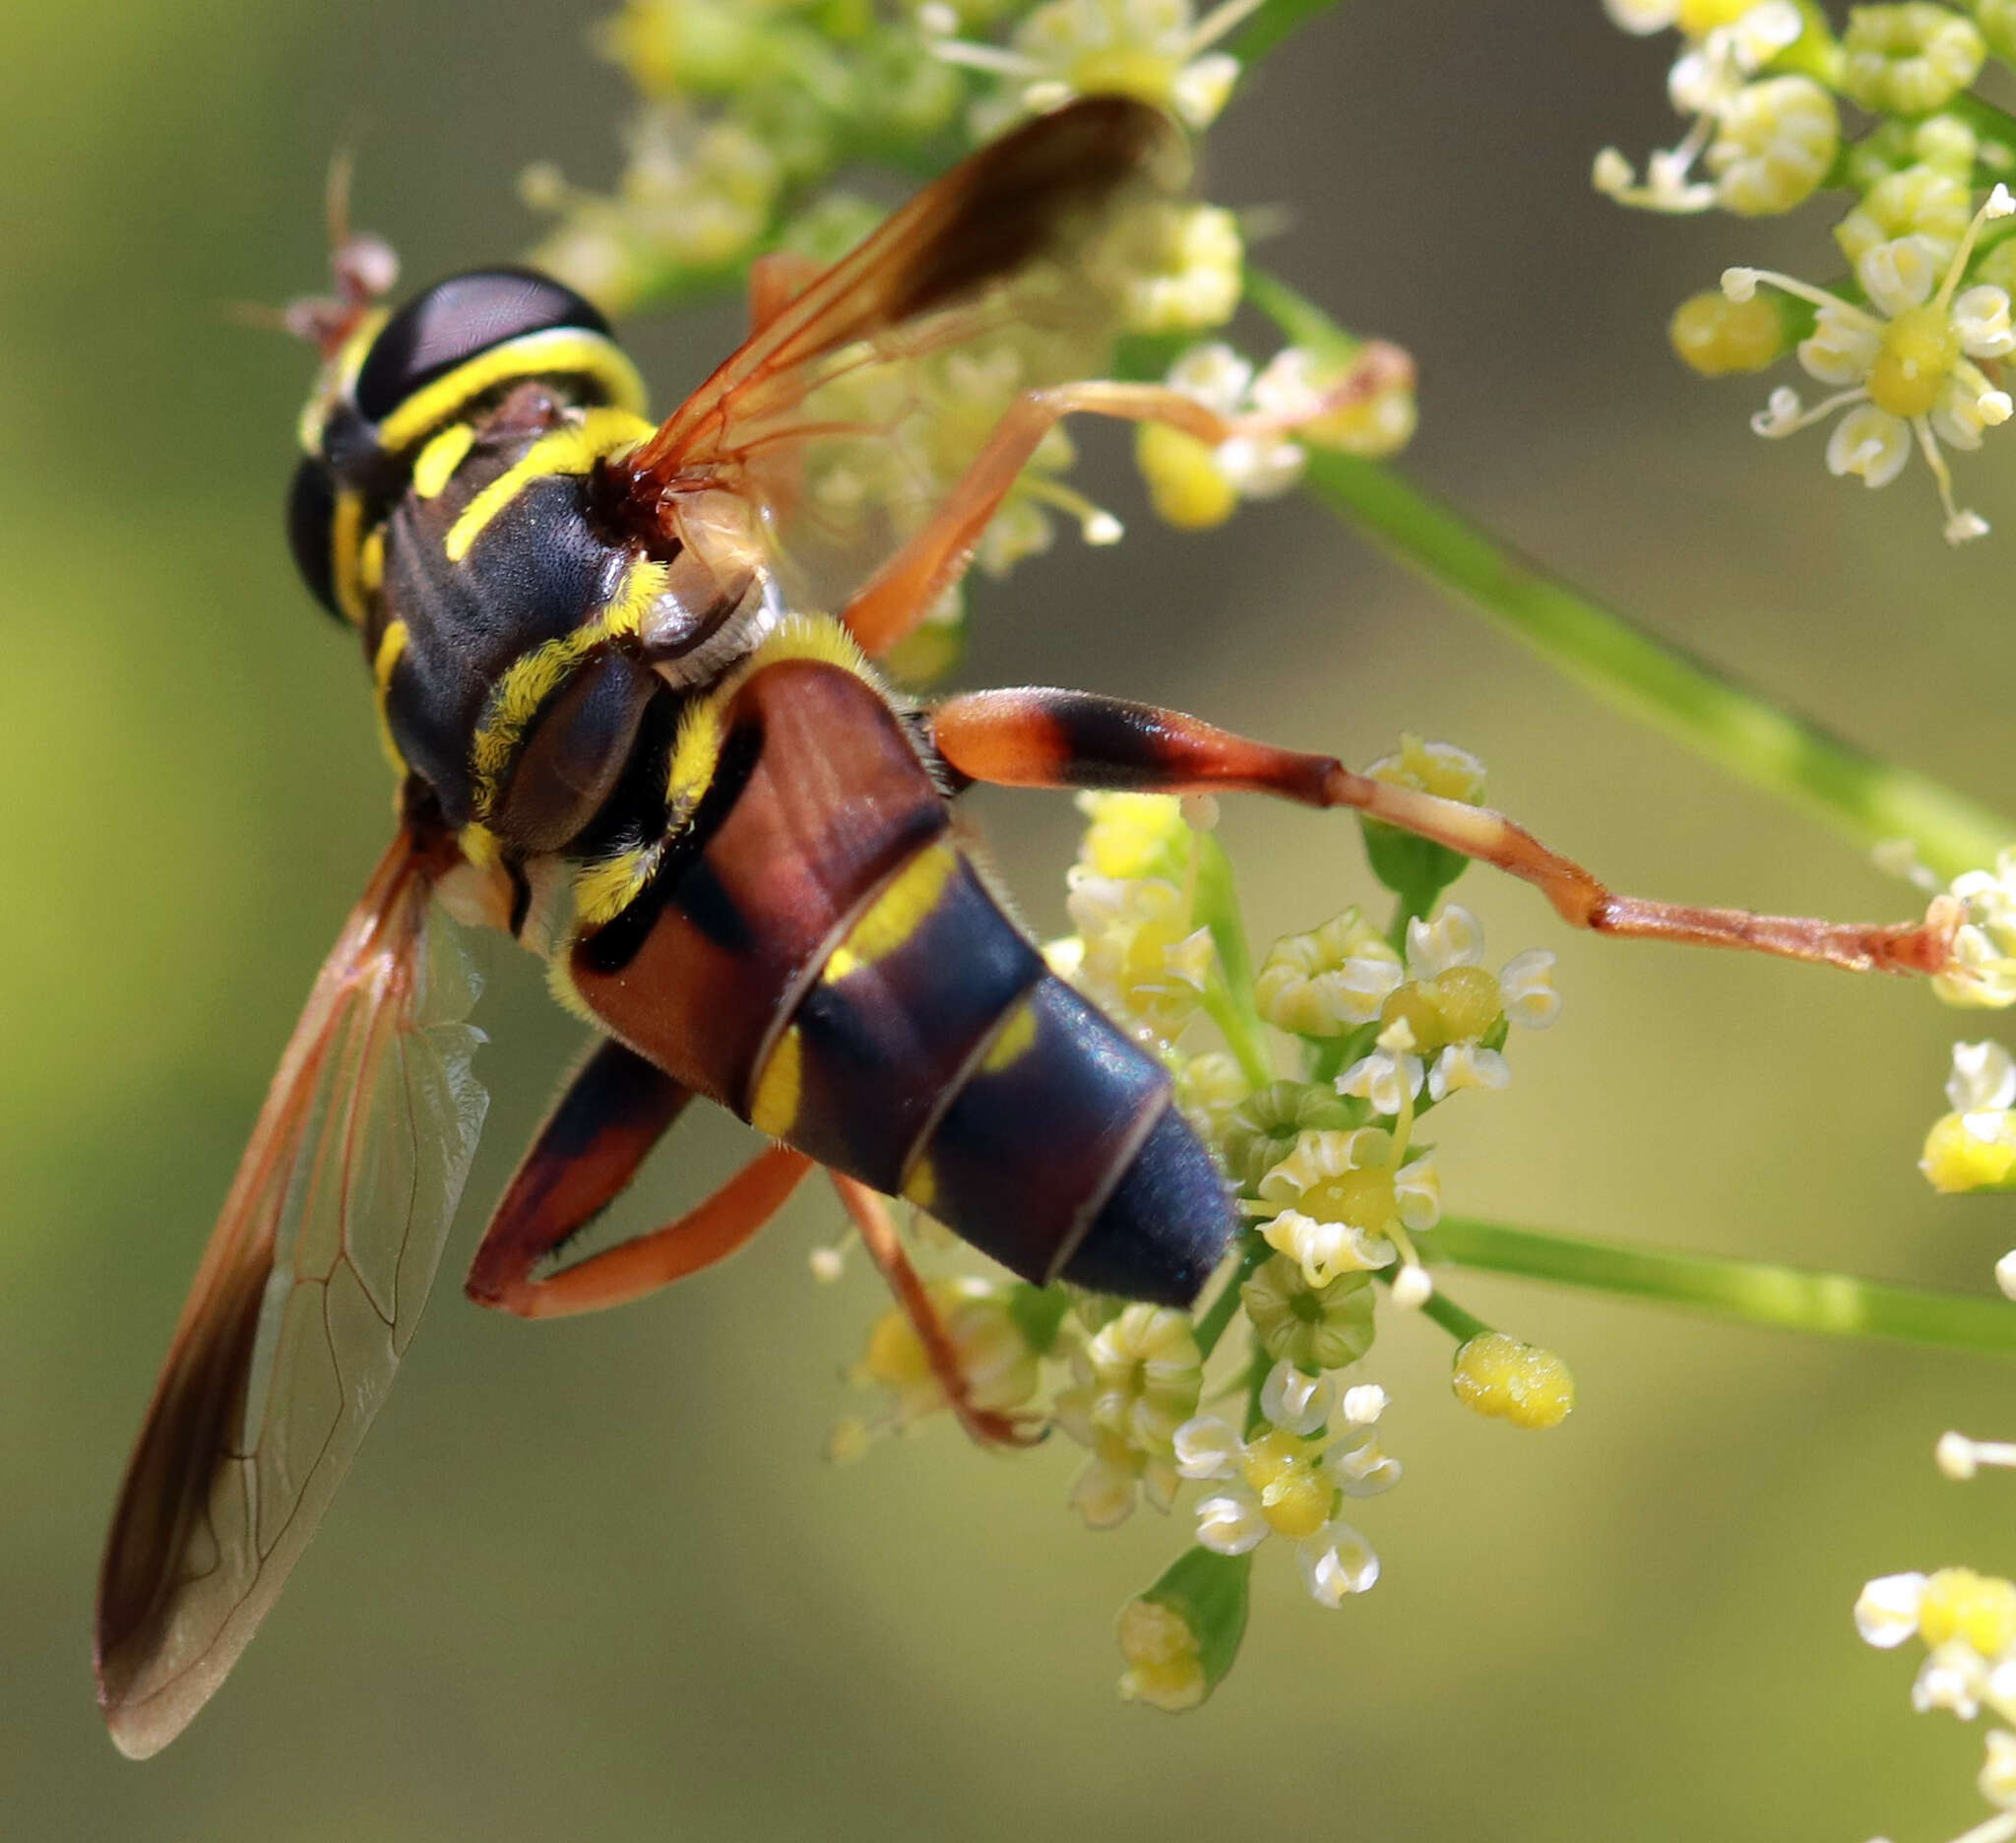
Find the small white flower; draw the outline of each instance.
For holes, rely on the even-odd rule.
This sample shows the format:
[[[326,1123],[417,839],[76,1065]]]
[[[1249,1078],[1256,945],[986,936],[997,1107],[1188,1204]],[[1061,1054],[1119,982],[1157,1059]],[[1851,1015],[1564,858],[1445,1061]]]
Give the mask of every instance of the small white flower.
[[[1449,1046],[1436,1059],[1429,1085],[1431,1098],[1439,1102],[1450,1094],[1469,1088],[1500,1090],[1510,1085],[1510,1068],[1501,1052],[1469,1043]]]
[[[1933,980],[1935,993],[1947,1002],[1964,1007],[2003,1008],[2016,1003],[2016,848],[1999,854],[1994,870],[1968,871],[1952,883],[1950,894],[1965,905],[1967,919],[1957,930],[1953,944],[1954,971]]]
[[[1857,476],[1871,489],[1880,488],[1896,478],[1911,458],[1912,434],[1908,422],[1864,402],[1844,414],[1831,433],[1824,456],[1828,471],[1837,477]]]
[[[1956,1482],[1967,1482],[1977,1475],[1979,1463],[1975,1442],[1957,1430],[1947,1430],[1936,1442],[1934,1456],[1937,1467],[1945,1477]]]
[[[1514,956],[1500,971],[1498,979],[1504,1013],[1515,1025],[1534,1030],[1549,1028],[1559,1016],[1562,1000],[1552,978],[1557,956],[1550,950],[1533,949]]]
[[[1427,980],[1453,967],[1481,965],[1483,950],[1483,932],[1475,916],[1461,905],[1450,903],[1433,921],[1418,918],[1409,921],[1407,931],[1407,963],[1410,976],[1417,980]]]
[[[1742,216],[1786,213],[1797,207],[1819,187],[1835,160],[1840,139],[1839,118],[1832,96],[1809,77],[1790,76],[1743,85],[1719,110],[1719,132],[1707,151],[1705,164],[1716,177],[1716,200],[1726,209]]]
[[[1404,1019],[1397,1024],[1381,1034],[1376,1050],[1350,1065],[1336,1080],[1337,1091],[1344,1096],[1365,1099],[1379,1115],[1398,1116],[1419,1093],[1426,1072],[1421,1058],[1407,1051],[1413,1040]]]
[[[1177,358],[1166,375],[1168,385],[1228,418],[1262,409],[1252,395],[1256,382],[1253,366],[1227,346],[1217,342],[1194,348]],[[1297,480],[1306,460],[1301,446],[1282,434],[1237,435],[1210,452],[1214,468],[1242,498],[1278,497]]]
[[[1358,1384],[1345,1391],[1341,1405],[1343,1417],[1348,1425],[1368,1427],[1377,1423],[1390,1403],[1385,1389],[1378,1384]]]
[[[1365,1428],[1351,1434],[1330,1449],[1325,1461],[1336,1474],[1341,1488],[1348,1496],[1363,1497],[1381,1494],[1398,1484],[1404,1474],[1401,1462],[1379,1448],[1373,1429]]]
[[[1390,1264],[1397,1256],[1392,1240],[1350,1223],[1319,1221],[1293,1208],[1285,1209],[1265,1225],[1263,1235],[1270,1246],[1297,1261],[1308,1286],[1321,1288],[1342,1273],[1373,1270]]]
[[[1623,204],[1666,213],[1703,212],[1719,202],[1740,212],[1790,209],[1767,201],[1782,193],[1798,203],[1797,176],[1811,168],[1821,150],[1813,142],[1822,133],[1819,102],[1833,119],[1831,98],[1805,79],[1784,79],[1755,87],[1774,94],[1746,107],[1745,90],[1750,78],[1800,36],[1804,25],[1793,0],[1761,0],[1732,21],[1690,37],[1669,73],[1669,96],[1677,112],[1695,118],[1678,145],[1651,153],[1642,188],[1628,160],[1613,148],[1599,156],[1592,175],[1596,188]],[[1612,19],[1625,30],[1640,34],[1679,23],[1679,8],[1657,0],[1605,0]],[[1719,129],[1724,133],[1717,164],[1722,185],[1692,178],[1693,163],[1715,143]],[[1815,95],[1778,91],[1784,83],[1807,85]],[[1820,162],[1813,185],[1832,160],[1831,146]]]
[[[1192,204],[1169,207],[1156,271],[1130,279],[1126,301],[1126,323],[1131,332],[1167,333],[1209,328],[1224,324],[1237,308],[1243,285],[1244,246],[1233,214],[1218,206]]]
[[[1231,1556],[1246,1554],[1259,1545],[1272,1530],[1257,1500],[1242,1491],[1215,1494],[1200,1501],[1197,1506],[1197,1543],[1219,1555]]]
[[[972,126],[982,139],[998,132],[1023,112],[1054,108],[1077,94],[1097,94],[1119,87],[1161,104],[1194,130],[1208,126],[1225,105],[1241,68],[1232,56],[1208,49],[1253,12],[1261,0],[1226,0],[1198,21],[1189,0],[1051,0],[1031,12],[1015,30],[1011,48],[958,39],[934,32],[949,22],[936,13],[919,18],[939,58],[1007,78],[1011,87],[997,102],[976,106]]]
[[[1336,1400],[1336,1381],[1330,1376],[1311,1377],[1285,1360],[1275,1365],[1263,1385],[1260,1400],[1261,1412],[1273,1426],[1302,1436],[1313,1434],[1327,1425]]]
[[[1376,1555],[1359,1531],[1340,1522],[1332,1522],[1297,1546],[1298,1559],[1307,1591],[1319,1604],[1336,1610],[1348,1596],[1369,1590],[1379,1578],[1380,1564]]]
[[[1927,1576],[1922,1572],[1909,1572],[1871,1579],[1864,1586],[1855,1606],[1855,1620],[1858,1633],[1865,1642],[1878,1648],[1895,1648],[1917,1632],[1921,1607]]]
[[[1281,1028],[1306,1036],[1334,1037],[1376,1020],[1387,997],[1404,982],[1403,962],[1354,908],[1348,909],[1309,933],[1286,937],[1269,948],[1254,985],[1261,1017]]]
[[[1994,1269],[1994,1275],[1998,1288],[2006,1298],[2016,1301],[2016,1249],[2012,1249],[1997,1259]]]
[[[1603,0],[1605,10],[1611,22],[1621,30],[1634,35],[1646,36],[1676,25],[1680,0]]]
[[[1953,1110],[1964,1114],[1984,1111],[2008,1109],[2016,1100],[2016,1058],[1998,1043],[1987,1041],[1976,1043],[1955,1043],[1952,1053],[1952,1070],[1944,1091]]]
[[[1242,1442],[1228,1424],[1215,1417],[1200,1417],[1177,1432],[1178,1463],[1185,1475],[1223,1484],[1196,1504],[1198,1543],[1222,1555],[1246,1554],[1274,1533],[1296,1540],[1310,1589],[1332,1606],[1346,1593],[1365,1590],[1377,1577],[1377,1560],[1360,1535],[1333,1519],[1339,1494],[1365,1497],[1388,1490],[1401,1479],[1400,1464],[1380,1450],[1370,1428],[1360,1428],[1325,1450],[1279,1424]],[[1269,1378],[1270,1388],[1280,1375],[1279,1367]]]
[[[1987,1685],[1987,1665],[1965,1640],[1951,1639],[1929,1650],[1913,1684],[1912,1701],[1918,1713],[1943,1708],[1965,1722],[1973,1720],[1979,1712],[1982,1696]]]
[[[1962,291],[1959,286],[1982,225],[1998,211],[1994,198],[1971,219],[1955,247],[1922,230],[1867,242],[1884,227],[1872,219],[1850,239],[1866,307],[1781,273],[1746,269],[1725,271],[1724,290],[1732,301],[1750,298],[1760,281],[1817,307],[1815,331],[1797,347],[1799,363],[1816,380],[1843,387],[1808,410],[1789,388],[1777,388],[1751,427],[1762,436],[1780,438],[1845,411],[1825,447],[1826,466],[1838,477],[1858,476],[1870,488],[1884,486],[1904,470],[1915,444],[1932,473],[1945,516],[1944,534],[1950,542],[1965,542],[1988,530],[1981,515],[1957,506],[1941,442],[1966,450],[1980,446],[1982,429],[2006,421],[2015,407],[1980,366],[2016,349],[2006,291],[1984,284]],[[1934,173],[1925,183],[1949,183]]]
[[[1232,1426],[1217,1416],[1202,1416],[1190,1420],[1177,1429],[1172,1441],[1179,1476],[1192,1480],[1222,1480],[1234,1477],[1245,1443]]]
[[[1985,1737],[1985,1758],[1977,1780],[1978,1788],[1985,1801],[2003,1811],[2016,1810],[2016,1735],[2003,1730],[1990,1730]]]

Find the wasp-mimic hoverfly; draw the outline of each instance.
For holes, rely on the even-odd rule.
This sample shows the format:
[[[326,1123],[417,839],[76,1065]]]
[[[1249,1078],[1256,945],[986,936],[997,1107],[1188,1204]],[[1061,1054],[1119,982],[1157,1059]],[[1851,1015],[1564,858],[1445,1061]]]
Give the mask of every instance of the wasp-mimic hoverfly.
[[[645,420],[643,386],[596,308],[557,282],[522,269],[455,276],[387,314],[390,255],[370,238],[337,237],[337,297],[294,312],[325,354],[287,512],[293,549],[311,591],[358,636],[400,784],[400,828],[313,986],[208,1246],[127,1471],[102,1566],[95,1639],[100,1700],[116,1744],[138,1757],[166,1745],[219,1685],[280,1590],[382,1400],[423,1303],[466,1176],[485,1103],[470,1071],[469,985],[434,911],[501,929],[547,956],[556,993],[598,1034],[491,1218],[467,1283],[476,1301],[533,1317],[614,1305],[716,1261],[745,1240],[821,1166],[917,1329],[954,1410],[977,1438],[1019,1441],[1030,1429],[972,1403],[949,1341],[899,1243],[884,1198],[907,1198],[1022,1277],[1182,1306],[1196,1300],[1240,1224],[1212,1157],[1173,1106],[1166,1070],[1049,970],[953,833],[950,800],[970,783],[1201,793],[1242,789],[1381,817],[1537,882],[1568,921],[1609,931],[1744,945],[1851,966],[1923,967],[1944,953],[1941,928],[1851,928],[1622,899],[1504,819],[1145,706],[1053,688],[983,692],[917,707],[893,693],[871,666],[939,604],[1044,433],[1070,413],[1166,421],[1212,443],[1284,425],[1222,416],[1164,386],[1075,381],[1103,360],[1130,209],[1181,183],[1181,137],[1157,110],[1108,96],[1043,114],[955,167],[830,269],[767,257],[754,272],[751,336],[663,422]],[[842,517],[828,488],[862,443],[886,456],[929,404],[910,385],[921,368],[1014,329],[1050,355],[947,489],[910,521]],[[696,1095],[733,1111],[772,1142],[723,1187],[670,1225],[548,1272]],[[1322,408],[1390,383],[1404,357],[1372,347]]]

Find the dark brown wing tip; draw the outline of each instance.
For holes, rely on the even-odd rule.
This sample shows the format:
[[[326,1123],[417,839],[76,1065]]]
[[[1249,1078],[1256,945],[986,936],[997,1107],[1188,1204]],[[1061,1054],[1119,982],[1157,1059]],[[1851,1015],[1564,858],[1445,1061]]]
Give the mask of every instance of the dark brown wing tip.
[[[879,303],[882,321],[893,322],[948,305],[1011,275],[1033,260],[1059,252],[1089,220],[1096,222],[1130,191],[1174,192],[1186,181],[1189,164],[1187,142],[1172,118],[1151,104],[1127,96],[1100,95],[1077,100],[1033,119],[976,152],[922,197],[942,203],[939,219],[904,255],[900,281]]]
[[[1178,191],[1189,182],[1193,165],[1189,139],[1175,119],[1159,106],[1129,95],[1105,95],[1077,98],[1053,113],[1076,115],[1099,130],[1111,150],[1108,161],[1116,171],[1137,173],[1162,190]]]

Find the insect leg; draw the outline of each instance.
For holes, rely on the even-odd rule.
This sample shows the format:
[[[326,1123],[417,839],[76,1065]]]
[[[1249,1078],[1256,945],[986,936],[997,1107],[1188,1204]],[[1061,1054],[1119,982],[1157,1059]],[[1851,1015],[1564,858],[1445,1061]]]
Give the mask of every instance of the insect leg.
[[[533,1270],[587,1225],[628,1184],[645,1158],[691,1098],[689,1091],[624,1047],[609,1040],[596,1049],[568,1087],[518,1170],[476,1252],[465,1289],[475,1302],[529,1317],[555,1316],[622,1303],[722,1259],[756,1233],[789,1195],[811,1162],[778,1147],[765,1152],[693,1210],[672,1223],[538,1279]]]
[[[1257,792],[1318,807],[1350,807],[1507,871],[1537,887],[1568,923],[1603,933],[1741,948],[1857,971],[1937,973],[1947,966],[1959,910],[1941,899],[1922,922],[1889,925],[1850,924],[1660,902],[1614,894],[1593,874],[1498,813],[1356,774],[1333,757],[1296,752],[1243,738],[1179,713],[1076,691],[1030,688],[982,692],[947,700],[931,714],[933,742],[952,769],[974,781],[1029,788],[1080,788],[1171,793]]]
[[[1299,418],[1252,415],[1228,418],[1192,397],[1165,385],[1093,381],[1028,390],[1014,401],[928,524],[910,539],[854,597],[842,613],[843,623],[870,656],[880,655],[905,637],[962,574],[987,526],[1045,433],[1066,415],[1086,413],[1123,420],[1166,423],[1214,446],[1238,436],[1288,433]],[[1397,348],[1375,343],[1364,348],[1351,371],[1323,396],[1311,414],[1328,414],[1410,378],[1413,362]]]
[[[972,1402],[970,1385],[953,1343],[920,1279],[906,1254],[883,1198],[867,1186],[835,1171],[829,1176],[861,1239],[916,1332],[934,1373],[951,1407],[970,1436],[982,1445],[1026,1446],[1037,1443],[1044,1435],[1037,1418],[981,1408]]]

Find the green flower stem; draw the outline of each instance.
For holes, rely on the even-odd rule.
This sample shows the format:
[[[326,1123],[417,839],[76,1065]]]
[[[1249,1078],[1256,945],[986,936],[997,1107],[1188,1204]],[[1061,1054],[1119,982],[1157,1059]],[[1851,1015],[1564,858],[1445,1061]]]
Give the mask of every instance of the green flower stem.
[[[1893,766],[1777,706],[1568,587],[1379,464],[1342,454],[1311,452],[1306,477],[1309,491],[1446,590],[1467,601],[1577,682],[1699,750],[1729,772],[1803,806],[1866,848],[1890,839],[1910,839],[1925,863],[1945,879],[1990,863],[1998,850],[2016,840],[2016,823],[1911,770]],[[1269,276],[1249,274],[1249,297],[1296,342],[1339,350],[1351,340],[1308,303]]]
[[[1195,878],[1194,915],[1210,929],[1217,963],[1201,1003],[1225,1039],[1246,1081],[1256,1089],[1276,1079],[1269,1038],[1257,1011],[1251,956],[1237,895],[1234,868],[1223,846],[1209,833],[1193,834]]]
[[[1954,115],[1971,127],[1981,141],[1993,143],[2006,151],[2016,152],[2016,116],[1969,91],[1951,99],[1942,112]]]
[[[1294,32],[1338,4],[1338,0],[1267,0],[1231,37],[1226,47],[1248,71]]]
[[[1422,1314],[1451,1334],[1461,1344],[1490,1332],[1493,1327],[1437,1292],[1431,1296],[1419,1308]]]
[[[1201,1358],[1208,1361],[1242,1302],[1242,1286],[1255,1270],[1273,1251],[1259,1236],[1253,1235],[1241,1255],[1238,1265],[1210,1306],[1197,1321],[1193,1333]]]
[[[1461,1344],[1491,1332],[1493,1327],[1444,1295],[1439,1286],[1419,1307],[1420,1314],[1444,1329]],[[1375,1270],[1374,1278],[1389,1289],[1399,1268],[1391,1265]],[[1423,1238],[1431,1242],[1433,1238]]]
[[[1469,1269],[1512,1274],[1594,1291],[1685,1306],[1740,1321],[1833,1336],[1880,1337],[1983,1353],[2016,1356],[2016,1304],[1997,1297],[1914,1289],[1828,1272],[1594,1241],[1446,1216],[1423,1239],[1449,1262]]]

